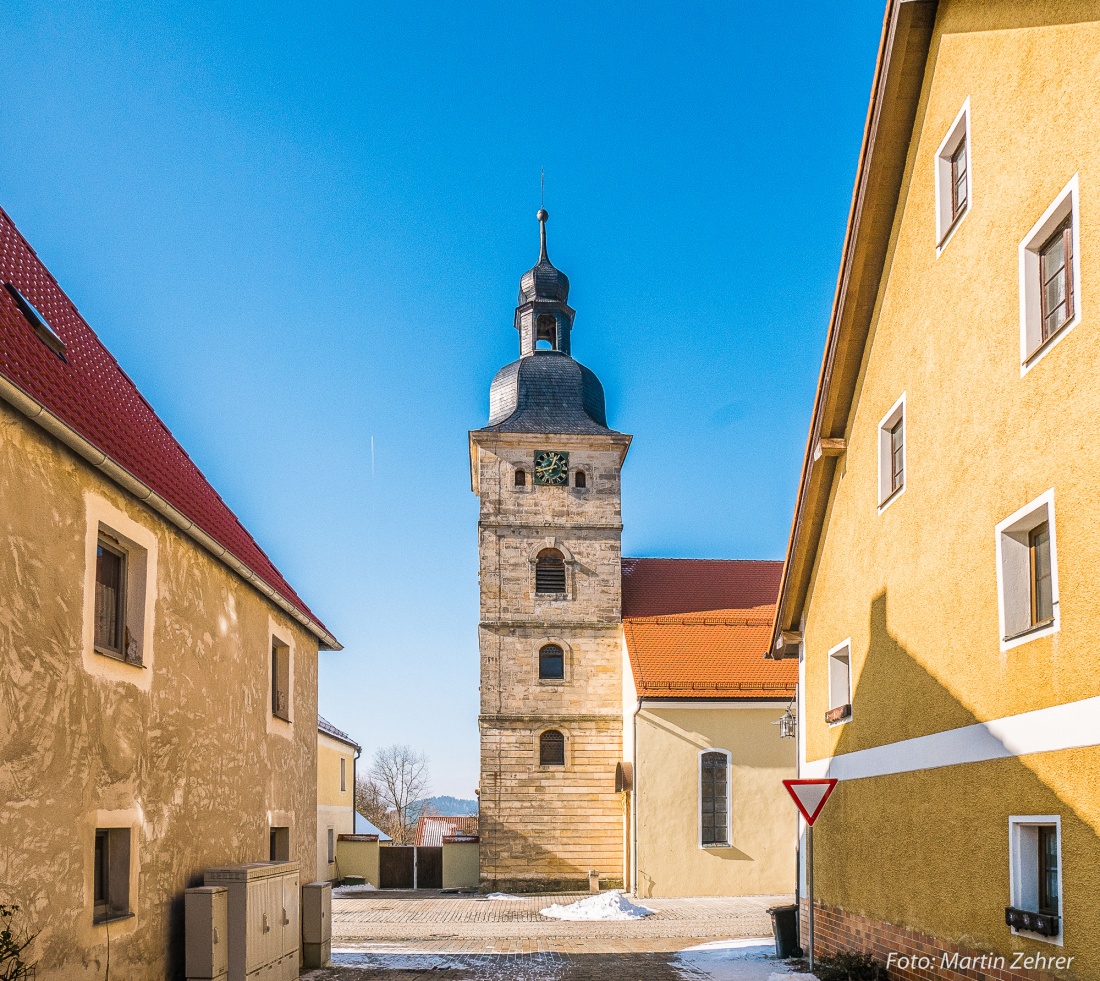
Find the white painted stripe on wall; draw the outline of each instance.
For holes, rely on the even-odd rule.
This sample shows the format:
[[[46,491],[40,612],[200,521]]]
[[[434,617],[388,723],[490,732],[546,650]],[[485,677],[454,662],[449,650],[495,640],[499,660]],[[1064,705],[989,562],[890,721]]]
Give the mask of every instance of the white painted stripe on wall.
[[[812,779],[830,777],[843,781],[910,772],[1060,750],[1100,745],[1100,696],[1086,699],[845,754],[826,759],[806,762],[800,775]]]

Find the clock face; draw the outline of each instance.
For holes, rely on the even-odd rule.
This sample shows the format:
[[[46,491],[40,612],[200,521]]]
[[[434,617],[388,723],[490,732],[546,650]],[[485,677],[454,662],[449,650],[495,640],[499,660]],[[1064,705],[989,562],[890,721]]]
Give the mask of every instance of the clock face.
[[[568,453],[561,451],[536,451],[534,458],[534,482],[539,485],[564,486],[568,485],[569,463]]]

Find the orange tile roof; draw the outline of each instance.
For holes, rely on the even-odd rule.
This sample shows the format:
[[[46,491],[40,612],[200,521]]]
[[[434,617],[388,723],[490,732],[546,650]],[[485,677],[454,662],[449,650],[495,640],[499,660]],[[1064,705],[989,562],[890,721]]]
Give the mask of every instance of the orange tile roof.
[[[675,698],[733,698],[752,699],[793,697],[797,675],[797,662],[793,660],[775,661],[765,658],[771,634],[774,606],[769,605],[745,609],[721,610],[675,616],[625,618],[623,622],[626,643],[639,696]]]

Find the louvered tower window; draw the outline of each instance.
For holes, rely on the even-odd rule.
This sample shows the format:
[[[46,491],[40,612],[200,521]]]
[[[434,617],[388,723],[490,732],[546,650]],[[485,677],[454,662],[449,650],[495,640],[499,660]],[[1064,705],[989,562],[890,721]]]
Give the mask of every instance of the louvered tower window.
[[[542,733],[540,737],[540,765],[545,766],[551,765],[556,766],[565,766],[565,742],[563,734],[556,730],[549,730]]]
[[[535,572],[536,586],[536,594],[564,594],[566,590],[566,575],[564,557],[561,552],[556,549],[544,549],[537,555]]]

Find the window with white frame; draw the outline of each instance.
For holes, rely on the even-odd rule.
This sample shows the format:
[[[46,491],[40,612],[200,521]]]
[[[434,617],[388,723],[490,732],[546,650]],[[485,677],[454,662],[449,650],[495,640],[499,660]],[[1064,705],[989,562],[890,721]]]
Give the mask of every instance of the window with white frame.
[[[1041,816],[1014,816],[1009,819],[1009,837],[1010,905],[1006,910],[1006,923],[1013,928],[1013,932],[1049,942],[1062,943],[1062,876],[1060,818],[1057,814]]]
[[[729,819],[729,754],[721,750],[709,750],[700,754],[700,819],[701,845],[705,847],[728,846],[730,842]]]
[[[136,665],[141,665],[145,631],[145,607],[147,551],[131,540],[100,524],[96,543],[93,609],[93,643],[95,652]]]
[[[997,525],[996,531],[1001,639],[1002,650],[1059,630],[1059,616],[1056,545],[1053,490],[1050,490]]]
[[[879,459],[879,493],[878,498],[880,511],[905,489],[905,467],[906,457],[905,446],[906,426],[905,397],[904,393],[880,422],[878,429]]]
[[[1019,246],[1021,310],[1021,351],[1022,373],[1026,372],[1066,333],[1079,322],[1081,304],[1078,199],[1078,179],[1075,175],[1029,232]]]
[[[967,212],[971,201],[971,186],[969,104],[968,97],[937,151],[935,163],[936,168],[935,177],[937,208],[937,240],[938,250],[942,251],[948,239]]]
[[[827,724],[835,724],[846,721],[852,717],[851,690],[850,641],[846,641],[829,651],[828,666],[829,709],[826,715]]]

